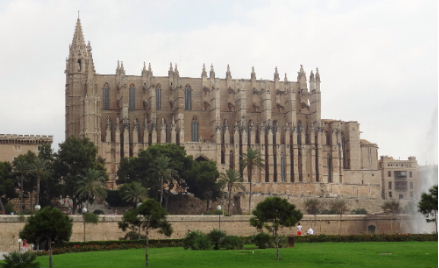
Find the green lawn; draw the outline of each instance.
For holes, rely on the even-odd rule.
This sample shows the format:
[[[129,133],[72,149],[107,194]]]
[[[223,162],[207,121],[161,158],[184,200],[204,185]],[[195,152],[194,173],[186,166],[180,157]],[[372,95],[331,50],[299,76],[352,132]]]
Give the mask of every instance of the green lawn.
[[[395,242],[331,243],[298,243],[295,248],[281,249],[281,259],[278,263],[275,259],[275,249],[218,250],[200,251],[185,250],[181,248],[154,248],[150,250],[150,267],[283,267],[385,267],[437,267],[437,242]],[[55,268],[109,268],[113,267],[126,268],[144,267],[144,250],[140,249],[101,251],[54,255]],[[43,256],[38,258],[43,267],[48,267],[48,256]]]

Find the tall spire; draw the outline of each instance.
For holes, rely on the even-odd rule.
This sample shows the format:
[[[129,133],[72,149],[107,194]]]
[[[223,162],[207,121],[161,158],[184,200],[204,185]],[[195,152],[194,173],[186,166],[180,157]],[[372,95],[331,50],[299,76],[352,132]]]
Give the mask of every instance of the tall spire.
[[[254,66],[252,66],[251,79],[256,79],[255,69]]]
[[[85,41],[83,33],[80,19],[78,14],[77,22],[76,23],[75,30],[72,42],[72,47],[74,48],[80,46],[84,46],[85,48]]]
[[[288,82],[287,73],[285,73],[284,78],[284,82]]]
[[[147,74],[146,65],[146,64],[145,60],[143,66],[142,70],[141,75],[144,76]]]

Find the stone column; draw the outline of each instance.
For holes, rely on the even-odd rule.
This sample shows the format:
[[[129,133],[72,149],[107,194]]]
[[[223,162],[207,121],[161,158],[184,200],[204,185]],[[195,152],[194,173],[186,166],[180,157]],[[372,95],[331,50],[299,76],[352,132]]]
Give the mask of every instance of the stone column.
[[[266,164],[267,159],[265,159],[266,152],[265,135],[265,127],[262,123],[259,128],[259,142],[260,140],[259,149],[262,161],[264,164],[264,168],[263,166],[260,170],[259,168],[259,181],[261,182],[265,182],[265,178]]]
[[[267,139],[268,155],[268,159],[265,160],[269,163],[268,164],[269,182],[274,182],[274,165],[273,161],[274,157],[273,150],[273,130],[271,126],[267,131]]]

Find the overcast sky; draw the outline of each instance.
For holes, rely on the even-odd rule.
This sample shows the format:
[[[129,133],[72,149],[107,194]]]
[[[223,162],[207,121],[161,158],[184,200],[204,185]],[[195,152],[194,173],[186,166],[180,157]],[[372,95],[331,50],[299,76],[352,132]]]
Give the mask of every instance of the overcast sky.
[[[91,1],[44,0],[40,1],[17,0],[13,1],[0,0],[0,133],[33,134],[54,134],[55,144],[64,141],[65,91],[65,62],[79,9],[85,38],[92,43],[94,60],[97,73],[114,73],[118,59],[123,60],[127,74],[139,74],[144,61],[151,63],[155,75],[167,75],[169,62],[177,62],[181,76],[200,77],[202,63],[213,64],[218,77],[225,77],[226,64],[230,64],[233,78],[250,78],[251,66],[255,66],[257,78],[272,79],[275,65],[292,80],[296,80],[299,65],[303,63],[306,73],[319,66],[322,83],[322,117],[330,119],[354,120],[360,123],[363,138],[378,144],[380,155],[388,155],[403,159],[415,154],[421,164],[437,162],[437,39],[437,4],[435,0],[353,1],[332,0],[324,1],[297,0],[289,1],[122,1],[115,0]]]

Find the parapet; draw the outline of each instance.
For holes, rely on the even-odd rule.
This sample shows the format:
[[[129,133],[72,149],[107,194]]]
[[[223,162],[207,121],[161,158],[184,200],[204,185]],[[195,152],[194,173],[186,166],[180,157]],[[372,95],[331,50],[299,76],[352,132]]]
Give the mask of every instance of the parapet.
[[[51,144],[53,141],[53,136],[51,135],[29,135],[9,134],[0,134],[0,144],[11,144],[9,143],[16,144]]]

